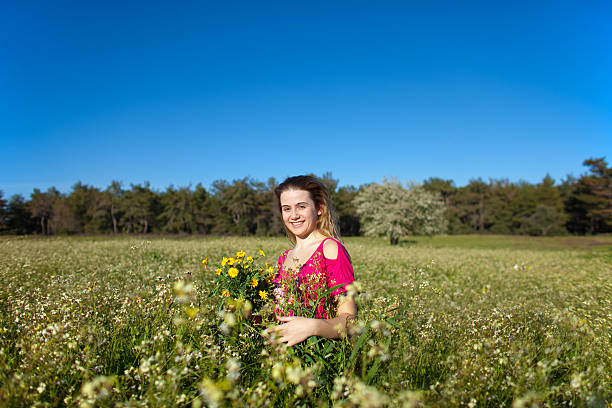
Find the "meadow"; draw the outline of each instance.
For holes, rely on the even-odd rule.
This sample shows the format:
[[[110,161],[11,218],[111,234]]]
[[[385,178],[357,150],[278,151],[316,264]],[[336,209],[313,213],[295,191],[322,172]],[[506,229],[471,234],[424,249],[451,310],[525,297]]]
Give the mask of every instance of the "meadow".
[[[270,347],[261,333],[267,321],[255,322],[242,302],[220,304],[219,296],[210,296],[216,263],[240,250],[255,255],[262,248],[271,264],[290,243],[284,238],[2,237],[0,245],[0,405],[10,407],[32,406],[43,407],[68,406],[167,407],[235,406],[442,407],[612,407],[612,237],[572,237],[544,238],[492,236],[446,236],[430,238],[405,238],[396,246],[389,246],[386,239],[348,238],[344,241],[351,255],[358,282],[352,289],[360,312],[349,328],[349,336],[335,341],[310,360],[295,351]],[[207,269],[201,262],[208,257]]]

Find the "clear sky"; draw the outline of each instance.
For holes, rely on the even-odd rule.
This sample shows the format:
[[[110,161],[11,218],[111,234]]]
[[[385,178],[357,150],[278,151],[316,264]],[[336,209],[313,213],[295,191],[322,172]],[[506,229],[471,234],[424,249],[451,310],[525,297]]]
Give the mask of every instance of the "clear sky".
[[[248,176],[262,181],[304,173],[321,174],[328,171],[344,185],[361,185],[390,176],[418,182],[430,177],[452,178],[459,187],[473,178],[504,178],[537,182],[548,173],[556,180],[585,172],[582,161],[590,157],[612,156],[612,7],[609,2],[484,2],[468,1],[396,2],[242,1],[192,2],[59,1],[4,2],[0,19],[0,188],[7,197],[18,192],[27,198],[35,187],[45,190],[52,185],[67,193],[76,180],[105,189],[113,179],[122,181],[125,187],[148,180],[155,189],[201,183],[207,188],[216,179],[234,180]]]

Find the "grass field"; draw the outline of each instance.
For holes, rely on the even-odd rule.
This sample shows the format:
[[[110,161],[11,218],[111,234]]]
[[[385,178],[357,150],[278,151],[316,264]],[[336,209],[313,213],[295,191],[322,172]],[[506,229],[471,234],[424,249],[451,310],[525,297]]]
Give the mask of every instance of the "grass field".
[[[406,238],[393,248],[384,239],[346,238],[361,291],[356,295],[360,315],[350,328],[351,337],[333,342],[327,358],[335,363],[331,369],[299,359],[295,352],[267,347],[258,327],[237,309],[219,310],[219,299],[208,297],[215,267],[204,270],[201,260],[208,256],[210,265],[240,249],[252,254],[263,248],[272,263],[289,242],[280,238],[166,238],[106,237],[43,238],[3,237],[0,242],[0,406],[254,406],[457,406],[518,407],[545,406],[612,407],[612,237],[569,237],[547,238],[488,236],[451,236],[429,238]],[[178,291],[174,289],[178,280],[185,283]]]

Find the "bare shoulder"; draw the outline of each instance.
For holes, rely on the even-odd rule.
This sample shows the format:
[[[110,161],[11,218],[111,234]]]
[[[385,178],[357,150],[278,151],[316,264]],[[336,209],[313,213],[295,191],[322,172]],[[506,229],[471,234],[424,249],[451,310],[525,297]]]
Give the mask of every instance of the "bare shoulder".
[[[331,239],[327,239],[324,243],[323,245],[323,249],[324,257],[327,259],[335,260],[338,256],[338,250],[339,252],[338,244],[335,240]]]

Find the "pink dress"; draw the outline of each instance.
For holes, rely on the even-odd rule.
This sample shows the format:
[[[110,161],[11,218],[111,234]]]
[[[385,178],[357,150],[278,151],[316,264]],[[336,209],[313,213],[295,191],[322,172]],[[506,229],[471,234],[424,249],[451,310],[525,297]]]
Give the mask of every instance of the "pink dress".
[[[311,307],[316,304],[316,318],[327,318],[325,303],[335,300],[336,296],[347,291],[344,287],[354,281],[354,272],[348,253],[341,243],[332,238],[325,238],[319,245],[309,259],[297,270],[284,270],[283,265],[290,250],[285,251],[280,255],[278,263],[278,272],[274,280],[276,287],[274,291],[276,314],[281,315],[293,316],[294,312],[291,306],[294,302],[298,301]],[[338,245],[338,255],[336,259],[326,259],[323,252],[323,243],[329,239],[334,240]],[[329,299],[322,298],[319,302],[318,295],[339,284],[344,285],[332,291]],[[294,299],[288,288],[292,285],[297,287],[297,294],[298,299]]]

